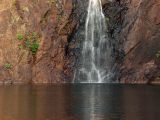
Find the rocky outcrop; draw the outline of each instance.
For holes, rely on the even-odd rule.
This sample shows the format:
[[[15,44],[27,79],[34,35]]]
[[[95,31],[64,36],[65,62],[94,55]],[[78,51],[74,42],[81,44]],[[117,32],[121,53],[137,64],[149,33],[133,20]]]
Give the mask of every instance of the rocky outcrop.
[[[123,49],[125,53],[125,58],[124,56],[123,62],[120,68],[120,74],[119,81],[123,83],[159,83],[160,81],[159,76],[160,78],[160,60],[156,56],[157,53],[160,49],[160,16],[159,12],[160,8],[160,1],[158,0],[125,0],[126,6],[128,9],[125,15],[119,39],[124,42],[123,43]]]
[[[68,37],[77,24],[71,16],[71,14],[74,8],[72,0],[40,0],[36,1],[28,0],[1,0],[0,3],[0,63],[0,83],[51,83],[64,82],[64,77],[67,72],[65,69],[66,63],[68,63],[68,59],[66,59],[65,53],[65,49],[68,42]],[[28,35],[33,33],[36,33],[38,37],[36,38],[38,43],[28,47],[27,49],[26,45],[27,39],[32,38]],[[34,45],[38,45],[38,49],[35,54],[31,53],[34,51]],[[22,38],[17,38],[18,35],[24,39],[23,37],[26,36],[24,43],[19,40]]]
[[[0,83],[62,83],[71,82],[74,75],[74,69],[77,67],[78,61],[82,47],[82,43],[84,39],[84,27],[86,14],[87,0],[1,0],[0,3]],[[115,63],[113,71],[116,73],[114,80],[123,83],[160,83],[160,59],[155,56],[160,50],[160,16],[159,12],[160,8],[160,0],[102,0],[103,6],[106,17],[108,31],[108,35],[110,39],[110,43],[112,47],[112,51]]]

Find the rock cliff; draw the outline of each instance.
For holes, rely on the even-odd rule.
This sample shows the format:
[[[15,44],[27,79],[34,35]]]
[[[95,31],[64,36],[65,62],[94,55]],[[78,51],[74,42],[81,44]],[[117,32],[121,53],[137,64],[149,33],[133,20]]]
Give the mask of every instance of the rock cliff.
[[[81,43],[84,38],[84,25],[86,13],[87,1],[85,0],[1,0],[0,3],[0,83],[62,83],[71,82],[74,74],[74,69],[76,66],[78,57],[81,50]],[[106,17],[106,20],[108,28],[108,33],[113,49],[113,55],[115,58],[115,63],[113,71],[116,73],[114,80],[123,83],[160,83],[160,58],[156,57],[159,56],[158,51],[160,51],[160,16],[159,12],[160,8],[160,0],[103,0],[103,6]]]
[[[159,57],[160,45],[160,15],[158,11],[160,10],[160,1],[158,0],[112,0],[112,2],[104,4],[104,9],[108,23],[108,34],[111,40],[111,41],[113,48],[113,55],[115,59],[115,64],[113,68],[113,72],[115,72],[115,77],[113,81],[117,82],[126,83],[159,83],[160,81],[160,61]]]
[[[68,37],[76,26],[76,24],[72,18],[71,14],[74,8],[74,3],[70,0],[24,0],[1,0],[0,3],[0,82],[3,83],[51,83],[64,82],[65,74],[67,74],[67,70],[65,70],[66,63],[68,63],[65,53]],[[33,38],[33,34],[36,34],[36,37]],[[35,41],[37,42],[35,45]]]
[[[160,8],[160,1],[158,0],[125,0],[126,7],[128,8],[127,12],[126,12],[122,26],[122,30],[121,30],[119,39],[124,42],[123,43],[123,49],[125,53],[125,57],[124,57],[120,72],[120,79],[119,77],[120,82],[125,83],[159,83],[160,81],[159,76],[160,78],[160,59],[156,56],[159,54],[157,54],[160,49],[160,16],[159,12]]]

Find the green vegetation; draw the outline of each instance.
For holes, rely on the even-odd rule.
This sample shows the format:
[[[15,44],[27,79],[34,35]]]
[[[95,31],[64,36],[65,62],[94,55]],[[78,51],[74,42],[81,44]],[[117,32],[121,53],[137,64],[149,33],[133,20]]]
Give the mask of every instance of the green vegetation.
[[[156,55],[157,58],[160,58],[160,51],[158,51]]]
[[[48,0],[48,3],[52,4],[56,3],[56,0]]]
[[[21,45],[17,46],[20,48],[18,49],[23,49],[23,46]]]
[[[24,49],[22,48],[27,49],[31,52],[33,53],[31,54],[35,55],[37,52],[39,48],[39,37],[37,33],[36,32],[32,32],[30,33],[26,33],[25,35],[19,34],[17,34],[17,38],[20,42],[21,40],[21,42],[18,47],[20,48],[18,49]]]
[[[8,70],[12,68],[13,67],[12,64],[8,63],[5,63],[4,66],[4,68]]]
[[[17,34],[17,39],[20,41],[24,39],[24,36],[21,34]]]
[[[37,41],[33,41],[30,46],[31,51],[34,56],[38,50],[39,46],[39,43]]]

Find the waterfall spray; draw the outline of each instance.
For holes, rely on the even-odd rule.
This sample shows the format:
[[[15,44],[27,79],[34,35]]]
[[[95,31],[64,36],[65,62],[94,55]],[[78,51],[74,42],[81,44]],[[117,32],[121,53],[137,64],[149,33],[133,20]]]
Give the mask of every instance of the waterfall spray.
[[[106,24],[105,17],[103,13],[101,0],[89,0],[88,11],[85,26],[85,40],[83,44],[82,54],[80,60],[80,67],[76,70],[75,77],[75,81],[73,82],[84,83],[101,83],[108,82],[110,74],[111,64],[112,61],[111,56],[111,49],[109,44],[109,40],[107,34]]]

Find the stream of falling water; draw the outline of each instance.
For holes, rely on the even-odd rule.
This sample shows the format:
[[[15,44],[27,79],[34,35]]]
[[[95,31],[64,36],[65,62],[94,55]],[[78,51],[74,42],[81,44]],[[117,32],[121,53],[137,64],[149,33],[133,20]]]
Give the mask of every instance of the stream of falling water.
[[[109,40],[107,36],[107,32],[106,25],[105,17],[102,10],[102,5],[101,0],[89,0],[88,11],[88,12],[85,25],[85,40],[83,44],[82,55],[80,59],[80,66],[76,72],[75,74],[75,78],[74,82],[83,83],[101,83],[108,82],[110,74],[111,62],[112,62],[111,55],[111,50],[109,46]]]

